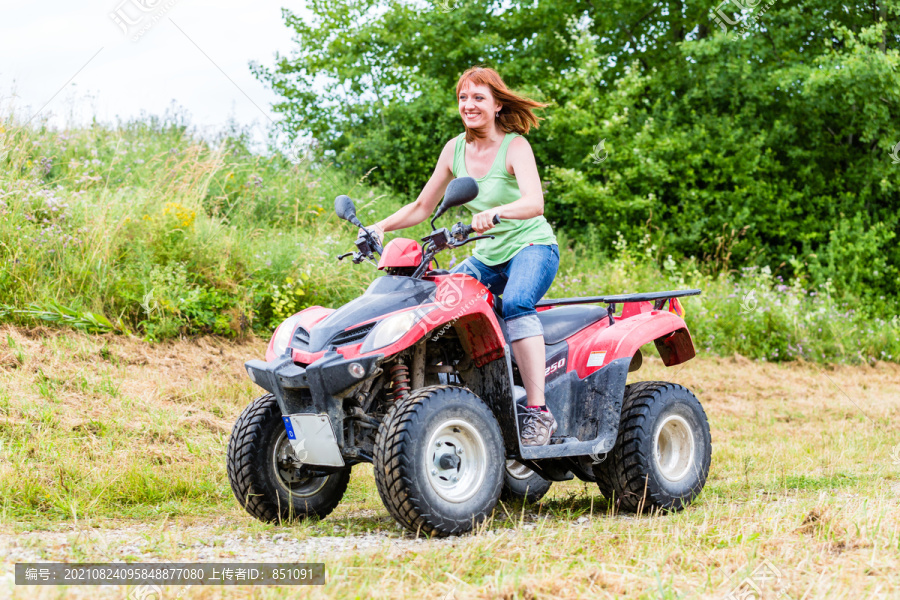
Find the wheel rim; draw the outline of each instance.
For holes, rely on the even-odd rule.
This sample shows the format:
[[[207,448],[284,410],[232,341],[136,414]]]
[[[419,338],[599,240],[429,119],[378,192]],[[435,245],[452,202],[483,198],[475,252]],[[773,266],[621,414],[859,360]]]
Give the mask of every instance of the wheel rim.
[[[514,460],[506,460],[506,469],[510,476],[519,480],[525,480],[532,476],[534,472],[524,465]]]
[[[328,477],[314,477],[306,474],[306,467],[301,464],[295,454],[285,431],[282,431],[276,441],[272,455],[272,464],[278,483],[289,493],[294,496],[304,498],[312,496],[319,492],[326,484]]]
[[[486,446],[481,434],[468,422],[457,419],[450,419],[440,424],[431,436],[425,449],[426,455],[425,467],[430,485],[441,498],[450,502],[457,503],[465,502],[476,494],[484,482],[486,474]]]
[[[654,455],[658,470],[664,478],[672,482],[681,481],[689,471],[694,461],[694,438],[692,429],[689,423],[680,415],[670,415],[663,420],[657,430],[654,445]]]

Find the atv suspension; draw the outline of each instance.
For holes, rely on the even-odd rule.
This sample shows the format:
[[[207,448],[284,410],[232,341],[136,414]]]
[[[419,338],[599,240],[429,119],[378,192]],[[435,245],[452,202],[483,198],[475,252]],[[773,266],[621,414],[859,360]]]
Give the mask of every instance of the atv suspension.
[[[392,382],[392,386],[391,390],[394,397],[394,401],[401,401],[409,395],[410,389],[409,369],[403,363],[399,362],[390,369]]]

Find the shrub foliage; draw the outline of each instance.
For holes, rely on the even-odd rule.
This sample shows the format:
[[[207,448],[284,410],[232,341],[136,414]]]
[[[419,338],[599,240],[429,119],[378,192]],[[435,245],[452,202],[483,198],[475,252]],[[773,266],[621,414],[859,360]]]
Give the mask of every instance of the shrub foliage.
[[[581,241],[591,239],[610,254],[619,231],[632,244],[649,232],[659,247],[676,256],[705,258],[721,271],[738,264],[777,265],[783,275],[808,277],[816,285],[828,283],[844,298],[860,297],[883,308],[882,298],[900,293],[900,251],[897,244],[900,164],[893,163],[890,152],[900,141],[900,1],[832,3],[819,0],[725,1],[717,6],[704,2],[590,2],[583,0],[427,0],[313,0],[307,4],[312,20],[286,10],[286,24],[298,34],[295,51],[270,66],[256,65],[256,73],[285,99],[275,107],[292,127],[310,130],[341,167],[359,175],[374,168],[371,178],[413,197],[430,174],[443,143],[462,130],[453,96],[456,78],[473,63],[496,67],[512,87],[553,105],[531,140],[547,183],[547,217]]]

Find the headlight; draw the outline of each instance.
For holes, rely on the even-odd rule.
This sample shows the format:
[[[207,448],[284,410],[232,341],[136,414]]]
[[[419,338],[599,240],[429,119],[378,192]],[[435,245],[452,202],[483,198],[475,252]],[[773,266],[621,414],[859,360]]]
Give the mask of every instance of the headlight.
[[[364,353],[384,347],[394,343],[413,328],[417,323],[426,318],[428,313],[437,307],[432,308],[411,310],[389,317],[378,323],[368,335],[359,351]]]
[[[273,351],[276,357],[282,356],[288,347],[301,316],[298,314],[288,318],[279,325],[273,337]]]

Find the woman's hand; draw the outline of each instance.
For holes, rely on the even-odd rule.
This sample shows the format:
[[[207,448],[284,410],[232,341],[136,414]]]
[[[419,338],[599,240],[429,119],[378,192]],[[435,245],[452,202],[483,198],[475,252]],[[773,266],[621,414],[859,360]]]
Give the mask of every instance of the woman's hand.
[[[495,215],[499,215],[500,207],[493,208],[474,215],[472,222],[472,227],[478,234],[482,234],[496,226],[493,221]]]

